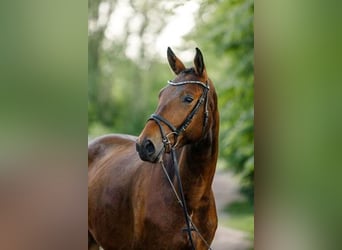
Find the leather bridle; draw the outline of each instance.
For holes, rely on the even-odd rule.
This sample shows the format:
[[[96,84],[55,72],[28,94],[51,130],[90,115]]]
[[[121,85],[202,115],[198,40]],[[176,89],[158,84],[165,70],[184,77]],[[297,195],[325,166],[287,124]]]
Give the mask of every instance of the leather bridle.
[[[185,220],[186,224],[186,228],[182,230],[187,232],[192,249],[195,250],[195,247],[192,236],[192,231],[195,231],[207,246],[209,250],[211,248],[192,221],[190,216],[188,212],[179,171],[179,167],[178,163],[175,149],[177,145],[177,139],[179,135],[185,131],[204,102],[204,112],[202,132],[202,136],[206,129],[208,121],[208,96],[209,86],[208,81],[204,83],[200,81],[184,81],[178,82],[168,81],[168,84],[174,86],[179,86],[187,84],[196,84],[203,87],[203,91],[200,97],[194,107],[185,119],[181,125],[177,128],[168,121],[168,120],[157,114],[152,114],[149,120],[155,121],[159,127],[161,134],[164,147],[159,153],[158,157],[160,157],[160,162],[164,172],[179,203],[183,210]],[[165,168],[161,154],[163,154],[168,147],[171,153],[172,163],[174,167],[177,179],[180,197],[179,197],[171,180]],[[171,131],[172,133],[166,134],[162,124],[163,122]],[[168,136],[173,134],[175,138],[174,144],[172,146]]]
[[[179,86],[189,84],[195,84],[200,86],[204,89],[201,96],[192,110],[185,119],[181,125],[177,128],[168,121],[168,120],[157,114],[152,114],[149,120],[154,120],[159,127],[161,133],[162,139],[165,149],[173,147],[177,144],[176,140],[179,135],[185,131],[200,108],[203,103],[205,104],[204,111],[204,116],[203,121],[202,134],[204,133],[207,125],[208,119],[208,96],[209,86],[208,81],[204,83],[200,81],[188,80],[190,81],[184,81],[178,82],[168,81],[168,84],[174,86]],[[168,135],[163,128],[162,123],[163,123],[172,131]],[[173,134],[175,138],[175,142],[172,146],[168,136]]]

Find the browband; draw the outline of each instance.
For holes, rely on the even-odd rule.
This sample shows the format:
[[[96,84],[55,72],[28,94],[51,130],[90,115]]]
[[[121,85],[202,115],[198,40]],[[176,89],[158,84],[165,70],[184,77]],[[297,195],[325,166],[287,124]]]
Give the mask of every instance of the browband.
[[[204,83],[200,81],[190,80],[188,81],[174,82],[170,80],[169,79],[168,84],[175,86],[184,85],[189,83],[193,84],[197,84],[209,90],[210,89],[208,84],[206,83]]]

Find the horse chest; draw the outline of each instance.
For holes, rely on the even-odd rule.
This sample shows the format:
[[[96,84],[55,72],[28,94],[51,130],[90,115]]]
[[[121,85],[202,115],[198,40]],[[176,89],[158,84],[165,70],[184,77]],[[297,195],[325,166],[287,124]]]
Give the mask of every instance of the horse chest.
[[[136,244],[147,244],[152,244],[148,247],[143,249],[154,249],[153,246],[157,246],[178,245],[187,244],[186,234],[182,230],[185,226],[185,220],[181,208],[173,196],[165,194],[162,197],[156,194],[152,197],[143,205],[136,204],[135,208],[134,225],[134,232]]]

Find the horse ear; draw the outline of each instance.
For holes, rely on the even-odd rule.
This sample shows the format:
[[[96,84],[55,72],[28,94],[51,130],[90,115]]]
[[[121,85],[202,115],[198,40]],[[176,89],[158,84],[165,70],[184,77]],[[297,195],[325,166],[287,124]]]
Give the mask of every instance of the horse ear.
[[[206,78],[207,77],[206,72],[205,66],[202,54],[199,48],[196,48],[196,54],[194,60],[194,62],[195,70],[198,75],[198,76]]]
[[[183,63],[179,60],[173,52],[170,47],[168,47],[167,52],[167,56],[169,64],[175,74],[177,75],[182,71],[186,68],[185,67]]]

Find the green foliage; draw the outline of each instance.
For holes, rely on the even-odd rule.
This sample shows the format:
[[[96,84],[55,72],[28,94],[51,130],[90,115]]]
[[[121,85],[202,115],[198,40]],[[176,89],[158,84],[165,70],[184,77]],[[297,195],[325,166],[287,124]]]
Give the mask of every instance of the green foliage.
[[[255,239],[254,238],[254,208],[252,204],[248,201],[239,201],[233,203],[228,206],[225,210],[229,215],[229,218],[225,221],[222,223],[224,224],[232,228],[233,228],[247,232],[251,240]]]
[[[152,113],[157,104],[158,91],[166,84],[165,79],[172,76],[170,71],[166,65],[156,62],[151,63],[146,69],[142,69],[135,62],[128,58],[118,56],[114,46],[113,50],[106,50],[106,52],[102,57],[103,62],[101,77],[97,83],[101,89],[96,100],[88,103],[90,135],[94,136],[105,131],[113,133],[118,133],[139,134],[146,122],[146,118]],[[99,122],[103,128],[99,130]]]
[[[131,17],[126,21],[128,28],[124,32],[121,39],[111,39],[106,36],[107,27],[110,19],[111,13],[119,8],[119,1],[107,1],[95,0],[89,2],[89,13],[88,20],[89,26],[88,57],[88,123],[89,133],[91,137],[99,135],[103,133],[125,133],[137,135],[143,127],[149,114],[152,113],[157,103],[157,94],[159,90],[166,82],[166,80],[172,76],[170,71],[166,65],[159,62],[152,52],[148,53],[148,48],[145,37],[148,35],[153,37],[157,36],[167,17],[171,13],[168,11],[157,11],[164,6],[153,1],[134,1],[126,2],[131,9]],[[135,59],[129,58],[126,53],[130,39],[134,38],[137,44],[137,54]],[[128,25],[136,16],[141,17],[141,24],[134,27]],[[156,22],[157,18],[161,22]],[[99,16],[100,9],[102,12]]]
[[[221,156],[226,160],[228,167],[235,169],[242,176],[242,189],[253,201],[254,191],[254,88],[254,34],[253,29],[254,3],[250,0],[238,0],[234,1],[204,1],[199,12],[199,22],[194,32],[190,37],[198,41],[201,48],[209,55],[206,61],[208,65],[216,68],[208,70],[218,90],[220,114],[221,114],[220,141]],[[208,51],[212,52],[211,57]]]

